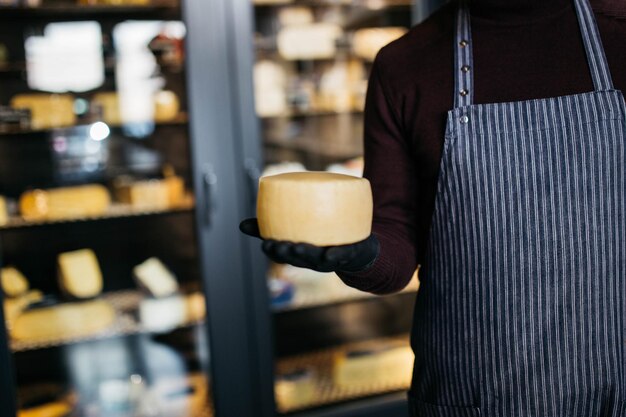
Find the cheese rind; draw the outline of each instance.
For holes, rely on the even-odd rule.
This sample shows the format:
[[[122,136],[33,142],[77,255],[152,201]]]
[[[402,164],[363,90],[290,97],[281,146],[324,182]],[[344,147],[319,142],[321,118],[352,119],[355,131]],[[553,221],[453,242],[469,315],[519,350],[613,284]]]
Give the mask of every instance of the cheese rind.
[[[345,175],[321,172],[304,172],[283,174],[261,178],[258,197],[257,214],[261,237],[268,239],[307,243],[318,246],[329,246],[350,244],[366,239],[371,233],[373,210],[373,202],[370,184],[368,180]]]
[[[96,255],[91,249],[84,249],[60,254],[58,258],[59,272],[59,282],[61,287],[70,295],[77,298],[88,298],[97,296],[102,292],[103,284],[103,280],[102,275]]]

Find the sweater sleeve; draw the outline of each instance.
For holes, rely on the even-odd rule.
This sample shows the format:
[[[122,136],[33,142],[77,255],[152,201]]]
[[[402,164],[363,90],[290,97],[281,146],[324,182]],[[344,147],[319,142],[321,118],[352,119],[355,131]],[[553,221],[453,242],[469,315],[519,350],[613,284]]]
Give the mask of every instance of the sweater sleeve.
[[[373,234],[377,237],[380,243],[380,251],[376,260],[367,270],[357,273],[338,273],[342,280],[348,285],[363,291],[379,294],[385,294],[400,291],[408,284],[417,266],[416,239],[416,174],[409,144],[404,134],[400,118],[396,109],[389,98],[389,91],[385,86],[386,77],[380,68],[380,53],[374,64],[369,82],[365,112],[364,141],[365,177],[371,182],[374,204]]]

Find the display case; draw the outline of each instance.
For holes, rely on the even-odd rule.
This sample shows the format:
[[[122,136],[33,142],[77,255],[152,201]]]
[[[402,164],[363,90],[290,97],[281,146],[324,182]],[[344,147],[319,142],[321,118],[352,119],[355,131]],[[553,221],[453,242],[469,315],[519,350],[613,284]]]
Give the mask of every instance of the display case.
[[[235,3],[232,13],[242,22],[250,21],[249,27],[238,26],[235,41],[239,47],[236,56],[238,64],[242,168],[249,183],[246,202],[248,216],[254,216],[256,184],[260,176],[297,171],[328,171],[361,177],[363,166],[363,111],[368,78],[375,57],[380,48],[404,34],[413,23],[424,18],[443,2],[348,0],[243,0]],[[273,329],[267,334],[259,335],[260,345],[273,347],[266,355],[261,371],[274,387],[272,411],[279,415],[318,416],[405,416],[408,412],[405,393],[410,384],[413,356],[408,344],[415,296],[419,287],[418,270],[407,288],[398,294],[378,297],[349,288],[334,273],[324,274],[285,265],[268,264],[261,254],[258,241],[248,240],[248,248],[256,290],[270,295],[256,298],[257,328]],[[262,322],[269,311],[270,323]],[[247,48],[245,36],[251,39]]]
[[[227,2],[124,0],[0,0],[0,257],[1,261],[0,362],[0,416],[187,417],[253,415],[261,399],[251,387],[258,385],[252,354],[246,341],[251,327],[237,224],[239,220],[234,130],[227,41],[223,37]]]

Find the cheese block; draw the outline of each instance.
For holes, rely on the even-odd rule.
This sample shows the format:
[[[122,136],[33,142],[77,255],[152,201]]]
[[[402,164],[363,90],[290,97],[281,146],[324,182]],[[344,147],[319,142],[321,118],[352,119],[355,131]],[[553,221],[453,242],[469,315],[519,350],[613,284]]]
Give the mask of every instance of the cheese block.
[[[171,91],[160,91],[155,94],[154,99],[155,105],[154,118],[157,123],[161,123],[174,120],[179,115],[180,109],[180,102],[177,95]]]
[[[327,246],[351,244],[366,239],[371,233],[373,206],[371,188],[368,180],[345,175],[321,172],[300,172],[261,177],[257,205],[257,214],[261,236],[266,239],[307,243],[319,246]]]
[[[71,303],[29,310],[23,313],[17,318],[11,331],[11,335],[14,339],[22,341],[53,340],[91,336],[105,330],[115,322],[115,311],[109,303],[101,300],[94,301]]]
[[[185,298],[179,295],[169,296],[171,297],[159,298],[147,298],[141,301],[139,307],[139,317],[142,324],[145,329],[153,331],[167,331],[177,327],[186,322],[187,314],[187,308]]]
[[[196,322],[202,320],[206,317],[206,303],[204,295],[200,292],[195,292],[185,296],[186,312],[186,320],[189,322]]]
[[[20,271],[13,267],[9,267],[1,268],[0,272],[0,276],[1,286],[4,293],[7,297],[16,297],[22,295],[27,292],[29,288],[29,284],[26,278]]]
[[[289,373],[280,375],[276,379],[275,386],[276,400],[280,410],[285,410],[297,407],[303,407],[316,398],[316,382],[314,373],[308,369],[298,369]]]
[[[414,354],[409,346],[374,346],[340,353],[335,357],[333,371],[333,383],[340,388],[356,389],[370,386],[374,383],[382,385],[386,384],[396,386],[409,385],[411,380],[414,360]]]
[[[299,6],[289,7],[281,8],[278,12],[278,19],[279,23],[283,26],[300,26],[314,23],[314,15],[312,9],[307,7]]]
[[[75,251],[63,253],[58,256],[59,276],[59,282],[62,289],[68,294],[77,298],[89,298],[97,296],[101,293],[103,286],[103,280],[102,275],[96,255],[91,249],[83,249]]]
[[[277,63],[270,60],[261,60],[255,63],[253,72],[255,95],[255,109],[258,115],[262,117],[280,116],[286,113],[288,109],[287,88],[287,75],[285,69]]]
[[[315,23],[310,25],[298,26],[288,26],[279,31],[277,38],[278,51],[283,58],[290,60],[302,60],[332,58],[336,53],[336,42],[341,36],[343,32],[340,26],[329,23]]]
[[[71,95],[61,94],[21,94],[14,96],[11,100],[11,107],[18,109],[27,109],[31,111],[31,125],[33,129],[46,129],[50,128],[71,126],[76,124],[76,117],[74,111],[74,99]]]
[[[27,220],[57,220],[79,218],[93,216],[99,216],[105,214],[109,208],[110,204],[110,196],[107,189],[100,185],[84,185],[86,186],[69,187],[44,190],[36,190],[23,193],[19,202],[20,211],[23,217]]]
[[[133,274],[138,281],[141,287],[146,289],[153,297],[165,297],[173,294],[178,291],[179,287],[175,277],[167,267],[157,258],[153,257],[138,265],[133,268]]]
[[[353,48],[355,55],[370,61],[373,61],[381,48],[404,35],[407,31],[407,29],[403,27],[387,27],[383,28],[370,28],[360,29],[355,32],[353,38]]]
[[[120,110],[119,95],[115,92],[101,92],[93,95],[92,100],[92,104],[100,108],[102,113],[102,120],[112,125],[122,125],[122,118]]]
[[[67,403],[59,401],[32,407],[31,408],[23,409],[18,411],[18,417],[67,417],[72,410],[72,407]]]
[[[161,180],[156,179],[140,181],[130,181],[123,179],[118,180],[115,185],[116,196],[119,201],[130,205],[137,210],[164,210],[179,206],[185,202],[185,194],[184,181],[181,177],[175,176],[170,176]]]
[[[4,197],[0,196],[0,226],[3,226],[7,224],[9,220],[9,216],[8,211],[6,199]]]
[[[12,328],[17,318],[30,304],[38,302],[43,299],[43,293],[37,290],[33,290],[19,297],[4,300],[4,315],[6,324],[8,329]]]

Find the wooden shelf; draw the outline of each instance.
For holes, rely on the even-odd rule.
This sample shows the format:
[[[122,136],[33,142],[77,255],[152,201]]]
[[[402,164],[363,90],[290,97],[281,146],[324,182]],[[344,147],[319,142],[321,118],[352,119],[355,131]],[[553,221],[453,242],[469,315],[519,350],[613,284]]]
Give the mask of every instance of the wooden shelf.
[[[359,116],[363,115],[363,110],[336,111],[318,111],[314,110],[310,111],[303,111],[293,110],[279,115],[265,116],[258,116],[263,120],[267,120],[285,118],[295,118],[318,117],[325,117],[350,116]]]
[[[18,129],[6,131],[0,131],[0,137],[4,136],[25,135],[39,133],[47,133],[65,130],[80,127],[88,126],[93,123],[98,122],[102,120],[94,120],[89,122],[85,121],[78,125],[61,126],[52,128],[40,129]],[[169,121],[161,122],[155,122],[155,126],[184,126],[188,124],[188,117],[186,112],[182,112],[175,118]],[[107,124],[111,128],[119,128],[123,126],[120,124]]]
[[[419,280],[413,279],[409,285],[399,293],[383,296],[379,296],[367,293],[348,287],[343,284],[339,284],[342,288],[338,291],[325,292],[321,291],[315,292],[305,291],[307,290],[298,291],[298,287],[296,284],[294,300],[287,304],[272,307],[273,313],[288,313],[288,312],[321,307],[340,304],[379,298],[380,299],[392,297],[402,294],[417,294],[419,287]]]
[[[344,345],[334,348],[277,360],[276,375],[284,375],[304,369],[311,370],[314,374],[314,394],[303,399],[286,401],[277,396],[277,407],[280,414],[290,413],[358,399],[408,390],[411,380],[400,378],[394,381],[389,381],[382,383],[374,379],[366,386],[353,387],[337,386],[333,381],[333,366],[334,358],[342,352],[367,346],[372,342],[367,342]],[[378,339],[374,342],[389,343],[401,343],[408,346],[409,334],[401,337]]]
[[[412,7],[411,1],[407,0],[389,0],[379,1],[357,0],[296,0],[288,1],[270,3],[254,3],[254,7],[271,7],[294,6],[321,7],[359,7],[369,9],[377,10],[394,7]]]
[[[27,220],[17,217],[11,218],[7,224],[0,227],[0,231],[17,229],[30,228],[48,225],[89,222],[123,218],[152,216],[177,213],[183,213],[192,212],[194,208],[194,202],[191,200],[176,207],[162,210],[138,210],[129,205],[116,203],[111,206],[108,212],[102,215],[80,218],[65,219],[45,220]]]
[[[89,334],[79,337],[67,337],[61,334],[54,338],[22,341],[18,340],[11,340],[10,345],[13,352],[21,352],[56,347],[83,342],[107,339],[115,337],[137,334],[153,334],[166,333],[178,329],[185,328],[202,324],[204,320],[196,320],[184,322],[179,325],[163,331],[157,331],[146,328],[142,325],[136,316],[136,312],[140,303],[144,296],[140,291],[134,290],[126,290],[107,293],[102,296],[101,299],[111,304],[115,311],[116,315],[114,323],[105,330],[97,333]]]
[[[47,5],[45,4],[39,7],[9,6],[4,6],[0,7],[0,21],[12,19],[46,19],[80,20],[88,18],[94,18],[98,19],[107,18],[117,18],[125,20],[129,19],[144,20],[152,20],[156,19],[171,20],[181,19],[181,14],[180,7],[171,5],[124,6],[88,5],[69,4]]]

